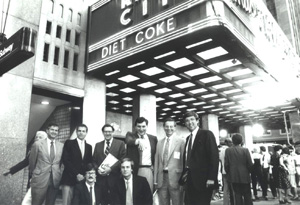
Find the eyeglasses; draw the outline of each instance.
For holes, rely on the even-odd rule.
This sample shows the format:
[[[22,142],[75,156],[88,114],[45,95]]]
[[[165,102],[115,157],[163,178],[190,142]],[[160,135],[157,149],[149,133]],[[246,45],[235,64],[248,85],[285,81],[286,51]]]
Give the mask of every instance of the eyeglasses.
[[[102,133],[109,134],[113,133],[113,131],[105,131]]]

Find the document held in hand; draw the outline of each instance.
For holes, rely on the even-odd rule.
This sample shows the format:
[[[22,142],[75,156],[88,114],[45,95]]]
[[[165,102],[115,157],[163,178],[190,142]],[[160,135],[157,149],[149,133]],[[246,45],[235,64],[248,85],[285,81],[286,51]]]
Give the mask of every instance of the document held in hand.
[[[99,168],[103,166],[107,166],[111,168],[114,164],[118,162],[118,159],[111,154],[109,153],[106,157],[102,163],[99,167]]]

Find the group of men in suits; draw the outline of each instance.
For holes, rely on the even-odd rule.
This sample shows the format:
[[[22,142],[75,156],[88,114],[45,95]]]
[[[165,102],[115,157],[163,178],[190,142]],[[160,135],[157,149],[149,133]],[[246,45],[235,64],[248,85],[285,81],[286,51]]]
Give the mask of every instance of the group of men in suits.
[[[47,129],[48,138],[33,145],[30,161],[30,173],[32,173],[32,179],[31,183],[33,204],[54,204],[59,185],[62,184],[63,204],[128,204],[152,204],[152,193],[157,190],[160,204],[178,204],[183,204],[183,190],[185,190],[185,204],[210,204],[211,196],[217,180],[218,164],[218,150],[213,132],[199,128],[199,119],[196,112],[187,112],[184,116],[184,123],[191,134],[185,140],[176,135],[176,121],[170,118],[166,119],[163,125],[166,136],[158,141],[157,137],[147,133],[148,121],[145,117],[138,117],[135,122],[135,132],[127,132],[125,142],[113,138],[114,127],[108,124],[101,127],[105,139],[101,142],[97,143],[93,155],[91,146],[84,141],[88,131],[87,126],[83,124],[76,127],[77,138],[73,140],[67,140],[64,145],[55,140],[58,134],[58,125],[50,124]],[[109,153],[119,160],[112,166],[102,165]]]

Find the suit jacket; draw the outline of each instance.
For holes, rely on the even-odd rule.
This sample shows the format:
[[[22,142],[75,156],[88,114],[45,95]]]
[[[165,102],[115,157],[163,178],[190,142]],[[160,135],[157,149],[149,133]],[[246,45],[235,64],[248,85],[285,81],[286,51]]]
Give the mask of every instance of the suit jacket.
[[[62,158],[62,162],[64,165],[64,171],[62,177],[61,184],[70,185],[68,186],[73,186],[77,183],[77,179],[76,177],[78,174],[85,175],[85,171],[86,167],[87,164],[92,162],[92,146],[88,144],[85,141],[84,157],[82,158],[81,150],[80,149],[76,138],[73,140],[67,140],[64,145]]]
[[[111,174],[119,174],[120,172],[120,160],[122,160],[126,155],[125,143],[123,141],[115,139],[114,138],[110,146],[109,153],[111,154],[119,160],[119,162],[112,166],[111,169],[112,169]],[[96,143],[94,152],[93,156],[93,160],[97,165],[99,167],[106,157],[105,153],[104,152],[104,146],[105,140],[98,143]]]
[[[189,179],[193,182],[194,187],[200,191],[206,189],[206,184],[207,180],[214,180],[216,186],[218,185],[217,180],[219,161],[218,150],[215,137],[211,131],[207,130],[203,130],[199,129],[195,137],[193,145],[191,151],[190,161],[189,165],[190,171],[189,173],[190,175]],[[189,138],[191,137],[187,137],[184,152],[184,168],[186,162],[185,158],[186,154],[186,147],[188,146]]]
[[[152,193],[150,189],[150,187],[145,177],[138,176],[134,175],[132,175],[133,179],[132,193],[133,205],[152,205],[153,201]],[[125,182],[123,177],[120,177],[115,185],[113,190],[114,198],[113,205],[125,205],[126,203],[126,189]]]
[[[253,165],[249,150],[240,146],[232,146],[234,147],[227,148],[225,152],[225,170],[228,176],[228,181],[234,183],[250,183],[251,179],[250,180],[250,175],[251,169]]]
[[[127,132],[126,136],[125,141],[127,145],[127,157],[128,157],[134,161],[134,172],[132,173],[136,174],[138,173],[140,157],[140,155],[138,147],[135,143],[136,139],[139,139],[139,137],[137,133]],[[154,165],[156,149],[157,141],[157,137],[149,134],[147,134],[148,137],[150,142],[151,150],[151,157],[152,165]]]
[[[74,189],[74,193],[71,205],[90,205],[90,193],[88,188],[86,185],[85,180],[77,184],[76,185]],[[95,184],[94,189],[96,204],[97,205],[102,205],[107,204],[103,199],[104,194],[103,191],[102,187],[98,186],[100,185]]]
[[[170,146],[168,160],[168,174],[170,186],[175,189],[180,187],[179,186],[178,181],[181,175],[183,168],[183,164],[185,141],[181,138],[175,135],[172,136],[172,143],[168,145]],[[161,188],[163,181],[163,162],[164,146],[166,139],[166,137],[158,141],[156,151],[155,157],[154,174],[154,183],[156,183],[158,188]]]
[[[47,186],[51,173],[52,172],[53,181],[54,187],[58,188],[62,175],[63,170],[63,166],[61,166],[61,160],[63,149],[63,144],[55,140],[55,157],[53,162],[50,161],[49,151],[48,150],[47,139],[43,139],[45,140],[40,140],[34,143],[32,147],[29,159],[29,170],[32,175],[31,183],[31,187],[40,188]]]

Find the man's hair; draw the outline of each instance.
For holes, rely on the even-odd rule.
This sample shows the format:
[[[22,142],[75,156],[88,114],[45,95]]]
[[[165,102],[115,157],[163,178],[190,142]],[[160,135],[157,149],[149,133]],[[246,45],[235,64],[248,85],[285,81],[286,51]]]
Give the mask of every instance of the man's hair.
[[[166,118],[163,123],[163,126],[165,126],[166,122],[170,122],[168,121],[173,122],[174,122],[174,126],[176,127],[176,123],[175,119],[171,118]]]
[[[48,129],[53,126],[54,127],[59,127],[58,124],[57,124],[53,122],[52,122],[47,125],[47,129]]]
[[[199,117],[197,113],[193,111],[190,111],[186,112],[183,116],[183,120],[184,120],[188,117],[194,116],[196,119],[197,121],[199,118]]]
[[[232,143],[232,139],[229,137],[227,137],[224,142],[227,144],[230,143]]]
[[[89,171],[93,170],[97,171],[97,165],[94,163],[88,163],[85,168],[85,172],[89,172]]]
[[[76,129],[77,132],[80,126],[81,127],[85,127],[86,128],[86,132],[88,132],[88,127],[84,124],[79,124]]]
[[[130,162],[131,166],[132,171],[134,168],[134,161],[132,159],[128,158],[124,158],[121,160],[121,164],[125,162]]]
[[[282,146],[280,145],[276,145],[274,148],[275,153],[276,152],[282,149]]]
[[[146,118],[142,117],[138,117],[135,121],[135,127],[138,123],[142,123],[145,122],[147,126],[148,124],[148,120]]]
[[[282,150],[282,154],[288,154],[289,156],[290,152],[288,147],[284,147]]]
[[[243,142],[243,138],[241,134],[237,133],[235,134],[233,134],[232,139],[233,144],[235,145],[239,145]]]
[[[266,150],[265,146],[260,146],[260,150],[263,152],[267,151]]]
[[[112,128],[112,131],[116,131],[115,130],[113,126],[109,124],[105,124],[102,128],[102,132],[104,132],[104,130],[107,126],[108,127]]]

